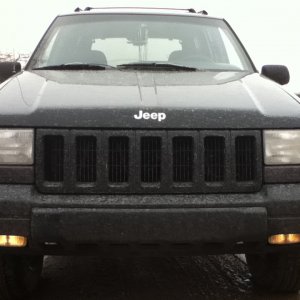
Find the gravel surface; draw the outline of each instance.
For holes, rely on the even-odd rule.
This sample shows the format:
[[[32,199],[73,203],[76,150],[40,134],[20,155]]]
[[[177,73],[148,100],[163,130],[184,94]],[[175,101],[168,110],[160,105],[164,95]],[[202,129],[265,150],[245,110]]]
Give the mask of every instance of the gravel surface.
[[[241,257],[229,255],[213,256],[174,258],[137,258],[107,259],[96,257],[46,257],[44,264],[43,278],[39,290],[30,300],[76,300],[80,299],[115,300],[158,300],[211,299],[232,300],[236,299],[295,300],[300,300],[300,295],[276,295],[259,293],[253,289],[247,267]]]

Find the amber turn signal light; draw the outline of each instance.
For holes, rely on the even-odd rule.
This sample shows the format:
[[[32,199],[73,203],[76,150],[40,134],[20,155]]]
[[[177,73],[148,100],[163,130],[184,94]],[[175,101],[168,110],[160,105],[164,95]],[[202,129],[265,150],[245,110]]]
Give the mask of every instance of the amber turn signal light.
[[[300,243],[300,234],[278,234],[276,235],[270,236],[268,240],[269,244],[277,245],[281,245],[292,244]]]
[[[26,247],[27,243],[27,238],[22,236],[4,235],[0,235],[0,247]]]

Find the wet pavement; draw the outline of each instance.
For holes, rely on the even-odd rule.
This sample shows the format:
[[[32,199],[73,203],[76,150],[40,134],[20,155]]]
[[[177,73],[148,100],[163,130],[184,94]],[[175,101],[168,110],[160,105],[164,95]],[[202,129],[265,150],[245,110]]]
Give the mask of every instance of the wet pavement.
[[[46,257],[44,264],[43,278],[39,290],[30,300],[87,300],[130,300],[183,300],[187,299],[238,300],[250,299],[255,300],[300,300],[300,295],[281,295],[263,294],[255,290],[251,284],[249,272],[246,265],[241,258],[233,255],[225,255],[221,256],[213,256],[174,258],[139,258],[105,259],[97,257]]]

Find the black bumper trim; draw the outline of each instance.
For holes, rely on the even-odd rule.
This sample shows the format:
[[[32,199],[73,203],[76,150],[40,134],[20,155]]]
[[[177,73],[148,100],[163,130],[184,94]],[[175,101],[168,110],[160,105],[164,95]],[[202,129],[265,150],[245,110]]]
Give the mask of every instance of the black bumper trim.
[[[269,235],[282,234],[286,234],[295,233],[299,234],[300,232],[300,217],[292,217],[288,218],[269,218],[268,221]]]
[[[34,183],[34,167],[32,166],[0,166],[0,183],[4,183],[13,184],[13,183],[26,184]]]
[[[0,235],[13,235],[24,236],[28,237],[30,234],[30,220],[28,219],[23,219],[5,218],[6,219],[2,218],[0,220]]]
[[[41,243],[47,242],[66,243],[100,243],[104,242],[115,243],[148,243],[159,242],[182,243],[187,242],[191,243],[230,242],[267,240],[267,212],[265,208],[253,207],[251,208],[211,208],[169,209],[59,209],[37,208],[32,210],[32,239]]]
[[[44,195],[37,192],[33,185],[4,185],[0,187],[0,232],[18,235],[25,235],[29,237],[29,247],[13,251],[31,253],[35,252],[52,254],[56,253],[63,254],[72,253],[78,245],[81,253],[87,253],[89,248],[96,248],[95,252],[102,251],[109,253],[116,248],[115,244],[130,245],[130,248],[144,249],[144,245],[138,247],[140,243],[148,245],[150,240],[161,240],[150,242],[157,245],[159,249],[166,244],[175,245],[177,250],[179,244],[186,244],[182,253],[191,248],[194,254],[202,253],[203,247],[206,254],[216,250],[225,253],[243,253],[248,250],[258,252],[264,249],[268,251],[282,251],[284,247],[267,246],[267,235],[280,233],[299,232],[300,226],[300,184],[275,184],[264,185],[259,193],[227,194],[151,195]],[[59,238],[60,250],[53,249],[53,245],[44,245],[44,242],[54,242]],[[104,223],[114,225],[106,227],[107,233],[100,235]],[[287,252],[295,248],[299,249],[300,245],[288,245]],[[260,244],[261,248],[253,247],[249,248],[248,240],[253,244]],[[0,251],[7,253],[14,250],[4,248]],[[162,230],[160,235],[156,235],[157,228]],[[112,241],[120,238],[120,234],[122,239],[116,243]],[[235,242],[246,241],[243,245]],[[127,240],[136,242],[121,242]],[[107,242],[101,242],[105,238]],[[81,241],[83,235],[85,240]]]
[[[300,183],[300,166],[265,166],[264,169],[264,181],[267,183]]]

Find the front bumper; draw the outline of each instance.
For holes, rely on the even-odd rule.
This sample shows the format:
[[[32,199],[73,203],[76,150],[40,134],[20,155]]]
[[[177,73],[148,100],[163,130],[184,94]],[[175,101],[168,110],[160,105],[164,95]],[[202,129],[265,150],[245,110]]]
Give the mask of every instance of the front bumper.
[[[56,254],[65,254],[79,251],[83,253],[93,250],[100,253],[103,249],[108,253],[113,253],[112,249],[119,249],[122,254],[132,250],[137,251],[143,249],[162,250],[168,252],[178,248],[183,253],[191,251],[195,253],[270,251],[281,249],[297,249],[297,245],[285,247],[268,246],[266,241],[269,235],[284,233],[300,233],[300,184],[280,185],[265,185],[260,192],[245,194],[159,195],[45,195],[37,192],[33,185],[0,185],[0,234],[19,235],[28,237],[29,243],[27,247],[22,249],[0,249],[5,252]]]

